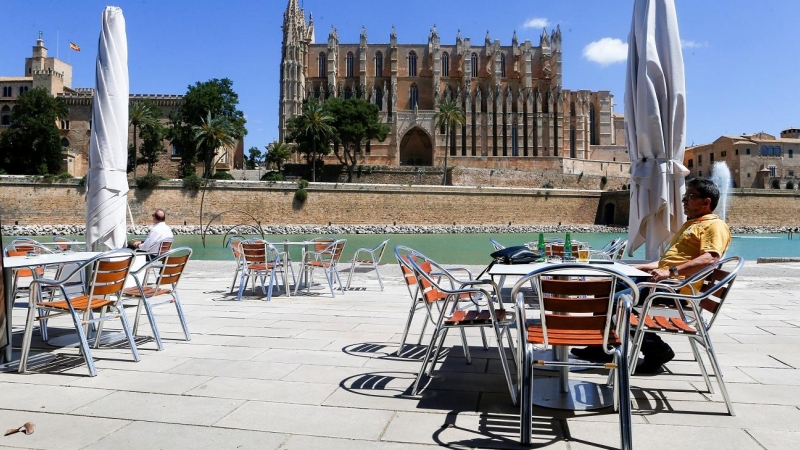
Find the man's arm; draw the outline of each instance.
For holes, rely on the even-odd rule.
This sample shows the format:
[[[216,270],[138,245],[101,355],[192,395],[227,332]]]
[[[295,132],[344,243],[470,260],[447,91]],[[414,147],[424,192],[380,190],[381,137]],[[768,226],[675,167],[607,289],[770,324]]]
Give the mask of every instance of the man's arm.
[[[703,268],[718,261],[720,256],[717,252],[705,252],[698,257],[676,266],[678,271],[678,275],[682,275],[689,276],[695,274]],[[651,270],[651,274],[653,275],[653,281],[659,281],[672,277],[668,268],[656,268]]]
[[[158,243],[158,239],[157,234],[154,230],[151,230],[146,239],[137,246],[136,247],[137,250],[150,253],[153,249],[153,247]]]

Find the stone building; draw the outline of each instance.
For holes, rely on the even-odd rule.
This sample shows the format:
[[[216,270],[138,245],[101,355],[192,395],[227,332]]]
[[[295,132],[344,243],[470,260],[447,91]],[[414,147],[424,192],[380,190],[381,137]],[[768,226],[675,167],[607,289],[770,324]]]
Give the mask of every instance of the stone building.
[[[88,156],[92,122],[93,88],[72,88],[72,66],[62,60],[48,56],[44,41],[40,35],[30,57],[25,59],[25,76],[0,77],[0,133],[10,125],[18,96],[30,89],[40,87],[46,89],[51,95],[63,98],[68,108],[68,118],[58,123],[62,140],[64,163],[61,170],[77,177],[85,175],[88,169]],[[161,122],[166,125],[170,114],[182,103],[183,95],[131,94],[129,102],[149,100],[158,105],[162,110]],[[154,168],[154,173],[172,178],[177,177],[180,160],[179,149],[175,148],[168,140],[164,141],[165,154],[161,155]],[[220,149],[220,160],[215,170],[229,170],[233,168],[243,168],[243,142],[239,141],[234,149]],[[142,164],[137,169],[137,175],[146,173],[146,165]],[[132,126],[129,130],[129,142],[133,143],[133,131]],[[198,166],[198,171],[202,171],[202,162]]]
[[[537,46],[528,41],[520,42],[514,31],[510,44],[503,45],[487,32],[483,41],[476,42],[458,32],[454,43],[443,43],[435,25],[431,28],[427,43],[399,44],[397,29],[392,28],[388,41],[371,42],[364,28],[357,43],[341,43],[336,29],[331,27],[326,42],[316,43],[312,14],[308,19],[296,0],[289,0],[284,16],[279,108],[280,140],[286,139],[286,120],[301,113],[303,103],[310,98],[359,97],[376,104],[381,112],[381,119],[392,128],[385,142],[371,141],[362,154],[364,164],[434,166],[440,164],[448,147],[451,164],[469,167],[534,169],[546,159],[567,160],[618,161],[623,164],[596,164],[591,166],[601,172],[622,166],[620,174],[627,177],[628,162],[621,116],[613,113],[613,95],[608,91],[570,90],[562,87],[562,33],[558,27],[550,33],[543,29]],[[444,100],[453,100],[466,112],[466,124],[455,132],[450,143],[433,122],[437,104]]]
[[[712,143],[687,148],[684,157],[684,164],[690,171],[690,177],[698,177],[711,176],[713,162],[724,161],[729,166],[734,187],[757,188],[772,188],[775,179],[782,188],[790,181],[796,186],[800,175],[800,128],[790,128],[781,132],[779,138],[764,132],[736,136],[721,136]]]

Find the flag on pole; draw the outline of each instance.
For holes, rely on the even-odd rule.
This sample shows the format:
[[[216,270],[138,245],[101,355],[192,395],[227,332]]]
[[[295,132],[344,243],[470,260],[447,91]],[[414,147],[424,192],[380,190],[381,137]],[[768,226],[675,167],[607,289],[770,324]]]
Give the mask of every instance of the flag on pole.
[[[69,43],[70,49],[75,51],[80,52],[81,51],[80,46],[70,41]]]

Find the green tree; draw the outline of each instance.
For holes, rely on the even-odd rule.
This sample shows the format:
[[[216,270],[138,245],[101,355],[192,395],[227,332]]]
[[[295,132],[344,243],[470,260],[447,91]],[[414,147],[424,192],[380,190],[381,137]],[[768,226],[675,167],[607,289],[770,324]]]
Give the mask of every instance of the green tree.
[[[341,164],[348,168],[348,182],[352,182],[354,170],[358,162],[358,158],[361,154],[361,146],[374,139],[382,142],[387,136],[390,130],[389,126],[380,122],[378,106],[362,99],[352,98],[348,99],[334,98],[326,101],[324,107],[334,119],[332,125],[335,131],[334,153]]]
[[[318,101],[313,98],[303,106],[302,114],[294,117],[289,120],[287,124],[287,141],[298,143],[298,149],[308,155],[312,165],[312,181],[316,181],[316,161],[319,150],[323,150],[323,152],[329,152],[329,143],[335,132],[331,125],[334,119]]]
[[[438,104],[438,110],[434,115],[434,119],[438,128],[444,128],[446,139],[444,158],[442,185],[445,185],[447,180],[447,168],[448,156],[451,151],[451,143],[453,131],[456,127],[465,125],[466,119],[465,114],[462,108],[458,104],[453,101],[448,100]]]
[[[256,147],[251,147],[248,151],[249,155],[246,162],[247,168],[251,170],[255,169],[257,165],[261,160],[262,152]]]
[[[236,142],[234,125],[230,122],[226,116],[221,115],[213,117],[209,111],[206,118],[202,120],[200,125],[196,125],[192,126],[195,144],[199,154],[203,158],[204,168],[203,178],[211,178],[214,160],[217,149],[225,147],[232,147]]]
[[[132,169],[134,178],[136,178],[136,170],[139,162],[138,149],[138,138],[141,134],[142,127],[149,126],[155,126],[158,122],[159,117],[162,115],[162,109],[149,99],[142,101],[137,101],[129,103],[129,125],[133,127],[133,142],[132,147],[129,147],[128,172]]]
[[[172,126],[168,136],[170,140],[177,148],[181,157],[181,176],[185,177],[195,173],[195,164],[201,159],[204,163],[204,174],[210,174],[213,169],[207,165],[212,162],[208,155],[201,153],[207,149],[198,147],[195,140],[195,127],[201,127],[209,115],[216,119],[225,118],[229,124],[231,137],[235,140],[241,140],[247,133],[245,126],[246,120],[242,111],[237,108],[239,101],[231,80],[225,78],[211,80],[204,82],[198,82],[193,86],[189,86],[181,105],[171,117]]]
[[[278,172],[282,171],[283,163],[290,158],[292,151],[289,145],[278,141],[274,141],[266,147],[267,151],[264,158],[267,165],[269,167],[273,165],[277,168]]]
[[[147,173],[152,174],[154,165],[158,162],[158,156],[165,151],[163,143],[165,133],[164,128],[157,120],[152,124],[143,126],[140,131],[143,141],[139,152],[141,156],[136,163],[145,163],[147,166]]]
[[[17,99],[16,107],[11,117],[10,126],[0,135],[0,166],[8,174],[29,174],[36,175],[55,174],[60,171],[62,162],[62,146],[57,121],[68,117],[68,108],[62,99],[52,97],[44,88],[34,88],[20,95]]]

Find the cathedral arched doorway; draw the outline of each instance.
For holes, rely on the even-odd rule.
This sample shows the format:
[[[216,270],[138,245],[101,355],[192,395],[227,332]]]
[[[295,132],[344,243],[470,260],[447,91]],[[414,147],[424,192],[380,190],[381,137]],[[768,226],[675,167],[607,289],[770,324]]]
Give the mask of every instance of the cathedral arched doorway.
[[[419,127],[413,127],[405,133],[400,144],[400,165],[429,166],[433,166],[433,147],[432,142],[429,136],[424,130]]]

